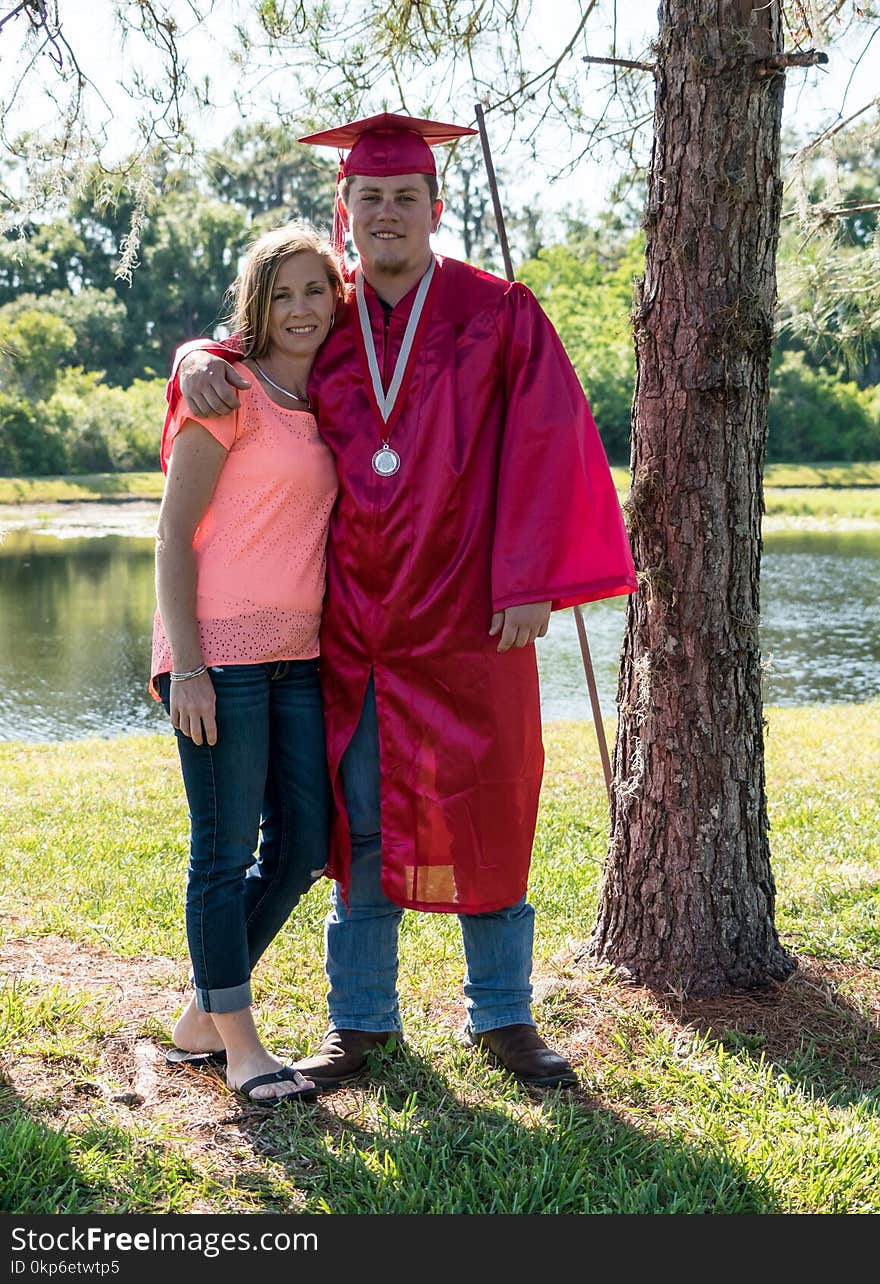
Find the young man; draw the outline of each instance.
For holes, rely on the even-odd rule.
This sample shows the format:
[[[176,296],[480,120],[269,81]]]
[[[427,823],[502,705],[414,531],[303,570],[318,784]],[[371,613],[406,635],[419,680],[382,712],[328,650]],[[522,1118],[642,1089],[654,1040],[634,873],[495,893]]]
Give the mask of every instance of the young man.
[[[331,527],[321,660],[329,761],[338,808],[329,871],[336,881],[325,929],[330,1029],[318,1054],[296,1065],[319,1085],[332,1088],[363,1071],[370,1050],[400,1035],[397,938],[403,908],[458,914],[465,954],[466,1037],[525,1083],[553,1087],[577,1082],[570,1062],[547,1046],[535,1028],[530,1003],[534,911],[525,898],[543,765],[535,638],[546,632],[551,609],[634,591],[636,584],[630,549],[603,449],[576,376],[553,328],[528,290],[431,252],[430,238],[441,218],[432,145],[475,131],[387,114],[300,140],[347,148],[337,208],[359,255],[354,294],[317,359],[310,387],[322,434],[337,457],[339,496]],[[195,413],[228,412],[243,381],[220,356],[230,349],[208,344],[183,360],[180,389]]]

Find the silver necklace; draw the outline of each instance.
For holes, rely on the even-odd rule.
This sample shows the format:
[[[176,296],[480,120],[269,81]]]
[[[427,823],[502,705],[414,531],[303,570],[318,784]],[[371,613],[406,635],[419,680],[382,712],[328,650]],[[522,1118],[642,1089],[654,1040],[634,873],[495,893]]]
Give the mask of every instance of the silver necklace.
[[[308,397],[292,391],[283,387],[272,380],[264,370],[257,360],[252,357],[251,360],[264,380],[274,389],[295,400],[302,401],[305,405],[307,410],[311,412],[311,404]]]

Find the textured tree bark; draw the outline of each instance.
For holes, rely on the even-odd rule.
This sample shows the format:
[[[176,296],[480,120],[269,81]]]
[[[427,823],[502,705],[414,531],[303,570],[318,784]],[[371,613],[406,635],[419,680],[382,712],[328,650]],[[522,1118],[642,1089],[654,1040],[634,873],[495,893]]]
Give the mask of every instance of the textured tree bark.
[[[784,73],[768,71],[766,60],[782,52],[781,4],[746,0],[661,0],[654,143],[646,215],[646,269],[634,316],[637,375],[633,420],[632,487],[627,513],[641,589],[629,602],[619,688],[620,718],[615,748],[611,835],[599,913],[589,952],[644,984],[692,994],[715,994],[783,979],[795,969],[776,936],[765,789],[759,624],[762,482],[781,191],[779,156]]]

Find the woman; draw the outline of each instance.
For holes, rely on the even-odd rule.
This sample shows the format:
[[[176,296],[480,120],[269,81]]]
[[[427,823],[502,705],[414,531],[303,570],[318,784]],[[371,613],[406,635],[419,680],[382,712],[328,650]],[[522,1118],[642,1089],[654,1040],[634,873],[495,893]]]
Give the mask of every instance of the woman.
[[[169,1062],[226,1063],[227,1084],[257,1105],[314,1099],[315,1085],[272,1055],[260,1041],[251,1010],[251,970],[311,883],[325,871],[330,806],[317,661],[327,528],[337,489],[333,457],[318,435],[305,388],[316,351],[330,331],[345,284],[334,252],[306,225],[297,223],[265,234],[252,245],[235,288],[234,327],[241,336],[251,387],[240,391],[240,409],[222,418],[197,419],[183,402],[166,431],[161,454],[167,476],[157,529],[156,574],[158,608],[153,637],[152,688],[165,705],[175,730],[191,819],[191,841],[186,900],[186,924],[195,994],[175,1026]]]

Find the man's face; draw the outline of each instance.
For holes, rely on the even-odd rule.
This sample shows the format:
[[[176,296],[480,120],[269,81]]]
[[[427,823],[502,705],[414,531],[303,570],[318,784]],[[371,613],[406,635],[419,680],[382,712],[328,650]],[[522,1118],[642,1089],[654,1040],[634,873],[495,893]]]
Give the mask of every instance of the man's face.
[[[432,203],[424,174],[411,174],[385,177],[353,176],[350,182],[347,207],[343,207],[354,244],[364,270],[390,275],[403,275],[424,265],[430,253],[429,236],[438,228],[442,207],[440,199]]]

